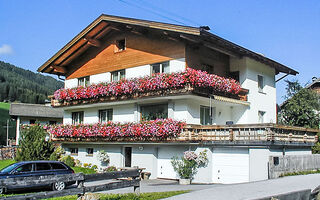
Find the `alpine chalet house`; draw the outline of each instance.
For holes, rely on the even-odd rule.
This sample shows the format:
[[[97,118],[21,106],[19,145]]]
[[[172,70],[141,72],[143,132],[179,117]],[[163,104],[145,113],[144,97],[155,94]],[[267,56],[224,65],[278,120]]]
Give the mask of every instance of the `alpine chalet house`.
[[[209,161],[206,167],[200,168],[193,181],[201,183],[232,183],[254,181],[268,179],[268,164],[269,156],[288,154],[311,154],[311,148],[317,139],[315,130],[293,127],[285,127],[276,124],[276,98],[275,75],[281,73],[295,75],[299,72],[211,33],[208,27],[191,27],[106,15],[101,15],[40,67],[37,71],[65,77],[65,87],[55,92],[52,102],[54,107],[62,107],[64,111],[63,125],[52,126],[47,129],[53,140],[61,143],[67,152],[83,163],[91,163],[101,166],[101,162],[98,158],[98,151],[105,150],[111,158],[109,164],[120,168],[138,166],[151,174],[151,178],[178,179],[177,175],[174,171],[170,161],[173,156],[182,156],[184,151],[191,150],[198,152],[206,150]]]

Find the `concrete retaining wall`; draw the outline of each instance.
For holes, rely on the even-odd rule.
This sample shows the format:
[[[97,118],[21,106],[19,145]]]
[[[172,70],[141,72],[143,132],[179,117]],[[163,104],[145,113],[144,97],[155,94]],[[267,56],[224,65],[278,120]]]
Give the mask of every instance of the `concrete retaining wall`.
[[[270,156],[269,159],[269,179],[277,178],[282,175],[288,173],[306,171],[315,170],[320,169],[320,154],[313,154],[311,155],[295,155],[275,156]]]

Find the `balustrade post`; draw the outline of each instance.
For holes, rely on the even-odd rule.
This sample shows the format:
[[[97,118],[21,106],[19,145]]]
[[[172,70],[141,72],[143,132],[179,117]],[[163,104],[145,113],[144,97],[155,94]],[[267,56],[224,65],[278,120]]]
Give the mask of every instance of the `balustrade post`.
[[[229,129],[229,140],[232,141],[234,140],[234,136],[233,129]]]

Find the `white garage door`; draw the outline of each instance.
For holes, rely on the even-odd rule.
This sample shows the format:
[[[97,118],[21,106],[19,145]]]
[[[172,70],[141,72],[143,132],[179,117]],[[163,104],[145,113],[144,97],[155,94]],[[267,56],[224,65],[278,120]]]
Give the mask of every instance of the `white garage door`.
[[[217,148],[213,150],[213,156],[212,160],[213,168],[213,183],[222,183],[226,184],[230,183],[234,183],[249,182],[249,152],[248,148]]]
[[[171,164],[171,158],[175,156],[179,156],[178,157],[182,156],[183,153],[185,149],[182,147],[175,147],[168,146],[164,147],[159,147],[158,152],[158,164],[157,171],[158,169],[157,175],[158,173],[158,178],[177,179],[178,179],[178,177]]]

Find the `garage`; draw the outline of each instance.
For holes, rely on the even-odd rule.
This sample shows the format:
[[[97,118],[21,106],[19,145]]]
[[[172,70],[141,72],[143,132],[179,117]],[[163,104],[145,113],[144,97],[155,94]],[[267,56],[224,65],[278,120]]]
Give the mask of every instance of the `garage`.
[[[173,179],[177,179],[179,178],[173,168],[171,164],[171,158],[175,156],[182,156],[185,149],[184,147],[180,147],[174,146],[176,147],[170,146],[162,146],[158,148],[158,172],[157,174],[158,178]]]
[[[248,148],[214,148],[212,156],[213,172],[213,183],[221,183],[228,184],[232,183],[249,182],[249,152]]]

